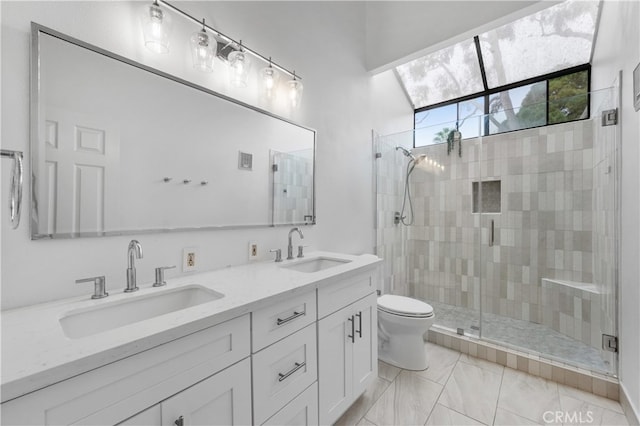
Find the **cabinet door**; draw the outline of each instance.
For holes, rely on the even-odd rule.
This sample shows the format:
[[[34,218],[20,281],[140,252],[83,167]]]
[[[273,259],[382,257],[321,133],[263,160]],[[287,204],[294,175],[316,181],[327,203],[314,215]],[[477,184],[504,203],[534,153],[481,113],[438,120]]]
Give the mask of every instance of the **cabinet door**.
[[[150,426],[161,425],[161,408],[159,403],[141,412],[118,424],[117,426]]]
[[[251,372],[250,361],[248,358],[210,377],[168,399],[161,404],[163,426],[175,426],[175,422],[182,417],[182,424],[186,426],[205,425],[247,425],[252,423],[251,410],[247,408],[251,406]]]
[[[314,383],[302,393],[295,398],[288,404],[264,423],[261,426],[318,426],[318,398],[317,383]]]
[[[353,345],[351,336],[352,328],[352,307],[347,307],[330,315],[318,322],[319,378],[319,424],[332,424],[348,407],[352,402],[352,363]]]
[[[353,393],[354,399],[363,393],[372,381],[377,375],[377,302],[376,293],[372,294],[354,304],[352,311],[355,316],[355,341],[353,344]]]

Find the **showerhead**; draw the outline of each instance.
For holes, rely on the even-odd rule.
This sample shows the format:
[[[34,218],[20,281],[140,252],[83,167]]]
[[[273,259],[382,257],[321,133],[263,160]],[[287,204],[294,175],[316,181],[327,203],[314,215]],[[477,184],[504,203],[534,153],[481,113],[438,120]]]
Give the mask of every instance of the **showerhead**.
[[[415,160],[415,158],[411,152],[405,148],[401,146],[396,146],[395,148],[396,150],[400,150],[405,156]]]

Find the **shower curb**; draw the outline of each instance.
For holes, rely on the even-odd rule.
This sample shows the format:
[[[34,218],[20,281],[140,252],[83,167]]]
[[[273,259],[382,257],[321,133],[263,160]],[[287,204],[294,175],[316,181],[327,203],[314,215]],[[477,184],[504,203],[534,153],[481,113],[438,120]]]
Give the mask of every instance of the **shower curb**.
[[[601,373],[571,366],[567,364],[541,357],[537,355],[529,354],[464,335],[459,335],[454,332],[436,327],[432,327],[428,332],[428,341],[435,344],[475,357],[482,359],[571,387],[620,402],[620,387],[618,379]]]

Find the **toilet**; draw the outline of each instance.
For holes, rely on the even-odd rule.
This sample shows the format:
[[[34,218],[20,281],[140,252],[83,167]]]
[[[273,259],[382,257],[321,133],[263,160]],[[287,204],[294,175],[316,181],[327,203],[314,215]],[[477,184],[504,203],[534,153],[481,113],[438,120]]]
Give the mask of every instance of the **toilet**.
[[[384,362],[408,370],[423,370],[427,368],[428,364],[423,337],[433,323],[435,318],[433,308],[428,304],[412,298],[388,294],[378,297],[377,301],[378,323],[378,358]]]

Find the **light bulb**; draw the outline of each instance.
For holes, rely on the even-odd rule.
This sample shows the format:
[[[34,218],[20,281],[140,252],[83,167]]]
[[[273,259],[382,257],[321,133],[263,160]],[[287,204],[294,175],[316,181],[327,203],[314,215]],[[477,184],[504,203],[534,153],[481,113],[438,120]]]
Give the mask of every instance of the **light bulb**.
[[[195,69],[205,72],[213,72],[213,61],[216,54],[217,44],[216,40],[206,33],[203,19],[203,29],[193,34],[190,40],[192,52],[193,65]]]
[[[168,53],[169,49],[168,44],[171,27],[171,17],[162,10],[157,3],[143,7],[143,13],[141,17],[143,33],[145,45],[148,49],[156,53]]]
[[[298,80],[296,80],[294,75],[294,79],[287,82],[288,87],[289,103],[292,108],[297,108],[300,104],[302,96],[303,91],[303,87],[302,83]]]
[[[250,66],[250,62],[248,56],[243,51],[239,50],[233,52],[228,55],[228,61],[230,72],[230,81],[233,86],[238,87],[246,87]]]
[[[270,65],[261,70],[261,77],[262,92],[265,97],[269,100],[274,99],[276,95],[276,91],[275,89],[277,85],[279,74],[276,69]]]

